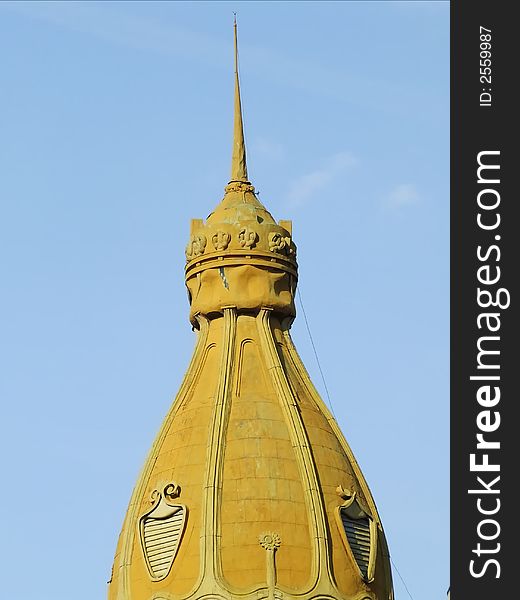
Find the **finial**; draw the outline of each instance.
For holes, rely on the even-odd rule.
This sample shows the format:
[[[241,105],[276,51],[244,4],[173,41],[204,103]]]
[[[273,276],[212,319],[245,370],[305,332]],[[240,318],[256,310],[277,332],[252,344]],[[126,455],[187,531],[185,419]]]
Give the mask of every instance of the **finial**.
[[[246,163],[246,154],[243,127],[241,103],[238,69],[238,53],[236,13],[234,13],[234,47],[235,69],[235,86],[234,109],[234,120],[233,143],[231,173],[231,182],[235,181],[242,182],[248,182],[247,168]]]

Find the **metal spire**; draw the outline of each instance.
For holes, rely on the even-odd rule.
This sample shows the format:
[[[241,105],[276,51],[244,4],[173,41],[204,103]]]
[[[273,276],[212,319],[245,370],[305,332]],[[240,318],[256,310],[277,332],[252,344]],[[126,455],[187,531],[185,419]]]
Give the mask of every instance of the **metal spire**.
[[[244,137],[242,115],[238,69],[238,56],[237,33],[236,13],[235,12],[234,25],[234,43],[235,65],[235,82],[234,105],[234,121],[233,142],[231,172],[231,181],[235,181],[248,182],[246,159],[246,153]]]

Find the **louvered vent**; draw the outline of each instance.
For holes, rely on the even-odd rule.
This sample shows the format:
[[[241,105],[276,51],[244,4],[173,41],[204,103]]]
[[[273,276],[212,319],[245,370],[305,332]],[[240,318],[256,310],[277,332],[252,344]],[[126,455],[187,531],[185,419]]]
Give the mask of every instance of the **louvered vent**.
[[[368,518],[353,519],[348,516],[344,510],[341,510],[341,517],[346,536],[355,559],[364,578],[368,578],[368,568],[370,557],[370,523]]]
[[[184,519],[184,509],[182,508],[167,518],[157,519],[150,517],[145,518],[143,524],[143,537],[144,547],[149,567],[153,576],[158,579],[165,577],[169,571],[176,553],[182,531]]]

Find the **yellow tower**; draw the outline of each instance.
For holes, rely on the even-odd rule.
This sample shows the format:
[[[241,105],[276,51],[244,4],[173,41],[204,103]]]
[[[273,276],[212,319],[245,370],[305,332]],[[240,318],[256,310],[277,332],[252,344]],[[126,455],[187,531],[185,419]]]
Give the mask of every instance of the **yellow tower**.
[[[342,432],[316,391],[289,335],[295,314],[294,297],[297,281],[296,251],[290,221],[276,221],[256,197],[247,173],[237,61],[235,22],[235,110],[231,178],[222,201],[206,220],[193,219],[186,254],[185,278],[190,300],[190,320],[198,336],[193,356],[177,396],[159,432],[132,495],[118,543],[109,590],[109,600],[312,600],[393,600],[389,557],[385,537],[372,495]]]

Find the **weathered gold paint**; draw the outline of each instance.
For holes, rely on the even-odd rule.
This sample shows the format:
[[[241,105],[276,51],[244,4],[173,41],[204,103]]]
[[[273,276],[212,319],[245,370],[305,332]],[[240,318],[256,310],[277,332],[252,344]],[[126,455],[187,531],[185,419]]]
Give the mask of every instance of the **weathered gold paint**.
[[[289,330],[295,315],[294,297],[297,280],[296,248],[292,240],[291,221],[276,221],[258,200],[247,176],[237,63],[235,23],[235,112],[231,178],[223,199],[207,220],[193,219],[187,248],[186,283],[190,298],[190,319],[198,335],[195,351],[178,394],[162,426],[134,490],[117,547],[109,593],[109,600],[195,600],[201,598],[240,600],[286,599],[393,600],[392,581],[385,537],[373,498],[357,463],[339,427],[317,393],[292,343]],[[185,527],[166,576],[158,581],[150,577],[138,526],[160,494],[172,484],[180,488],[179,501],[187,510]],[[340,509],[345,497],[356,500],[368,516],[375,544],[370,560],[370,578],[363,579],[341,524]],[[157,561],[169,556],[158,541]]]

